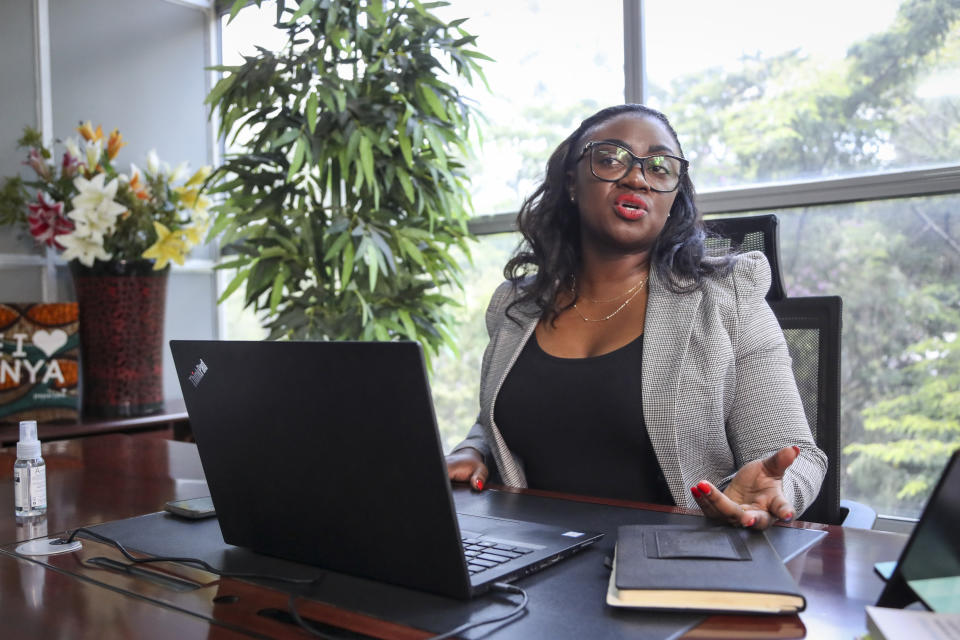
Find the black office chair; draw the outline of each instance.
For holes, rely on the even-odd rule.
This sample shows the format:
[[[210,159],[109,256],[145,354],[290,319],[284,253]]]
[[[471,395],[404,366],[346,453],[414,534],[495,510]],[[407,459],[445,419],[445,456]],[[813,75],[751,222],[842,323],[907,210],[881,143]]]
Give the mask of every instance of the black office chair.
[[[756,215],[714,218],[704,221],[709,234],[705,244],[708,250],[762,251],[766,256],[771,268],[771,287],[766,297],[768,301],[782,300],[787,296],[781,273],[778,231],[779,222],[777,216],[773,214]]]
[[[816,443],[827,454],[828,468],[818,497],[801,516],[801,520],[871,529],[876,519],[876,512],[861,503],[840,499],[840,370],[842,315],[842,299],[838,296],[788,298],[769,302],[783,330],[793,362],[793,369],[805,413]]]

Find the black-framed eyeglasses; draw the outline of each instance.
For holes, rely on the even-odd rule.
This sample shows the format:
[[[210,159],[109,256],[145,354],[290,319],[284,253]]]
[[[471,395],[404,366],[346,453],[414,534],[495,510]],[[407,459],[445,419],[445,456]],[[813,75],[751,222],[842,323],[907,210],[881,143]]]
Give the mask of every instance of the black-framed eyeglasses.
[[[615,143],[602,141],[593,141],[586,144],[577,162],[589,153],[591,173],[600,181],[615,182],[620,180],[630,173],[635,163],[640,165],[642,175],[652,191],[666,193],[676,190],[682,177],[688,169],[689,163],[686,159],[666,154],[659,154],[643,157],[637,156],[627,149]]]

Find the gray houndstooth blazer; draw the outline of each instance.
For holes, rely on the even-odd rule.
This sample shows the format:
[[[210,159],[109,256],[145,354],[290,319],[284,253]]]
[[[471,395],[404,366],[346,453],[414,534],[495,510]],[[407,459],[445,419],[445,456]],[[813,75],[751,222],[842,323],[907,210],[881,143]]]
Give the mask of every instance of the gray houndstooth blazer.
[[[741,465],[767,456],[785,446],[798,445],[802,452],[783,478],[784,495],[791,500],[798,515],[816,498],[827,467],[826,456],[814,443],[798,393],[782,331],[764,297],[770,286],[770,268],[762,252],[749,252],[739,257],[730,275],[707,278],[702,288],[686,294],[672,293],[651,269],[642,366],[642,402],[646,428],[676,505],[698,508],[688,488],[705,479],[723,489]],[[480,395],[480,415],[465,440],[452,450],[474,447],[495,464],[506,486],[527,487],[522,462],[511,453],[493,419],[495,398],[506,377],[537,324],[539,312],[535,307],[516,306],[510,311],[520,325],[504,314],[516,293],[510,282],[505,282],[496,289],[485,315],[490,341],[483,356]]]

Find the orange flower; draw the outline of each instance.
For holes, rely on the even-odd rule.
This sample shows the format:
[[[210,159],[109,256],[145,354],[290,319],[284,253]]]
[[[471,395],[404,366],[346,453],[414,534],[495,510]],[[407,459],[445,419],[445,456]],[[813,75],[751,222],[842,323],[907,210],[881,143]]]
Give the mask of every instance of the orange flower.
[[[87,141],[92,141],[101,140],[103,136],[102,128],[99,124],[94,132],[91,121],[88,120],[86,123],[82,123],[77,129],[78,133]]]
[[[131,172],[132,176],[129,181],[129,186],[138,199],[145,200],[149,199],[150,195],[145,183],[141,178],[140,170],[135,165],[131,163]]]
[[[119,130],[115,128],[109,137],[107,144],[107,149],[108,157],[111,161],[114,160],[121,147],[125,146],[127,143],[122,141],[122,136],[119,132]],[[98,133],[102,134],[98,125]]]

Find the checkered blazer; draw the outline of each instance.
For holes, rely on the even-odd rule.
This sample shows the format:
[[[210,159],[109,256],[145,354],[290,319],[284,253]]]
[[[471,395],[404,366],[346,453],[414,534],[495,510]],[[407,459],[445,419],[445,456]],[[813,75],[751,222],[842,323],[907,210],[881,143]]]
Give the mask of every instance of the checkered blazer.
[[[741,254],[730,275],[708,277],[701,288],[686,294],[673,293],[651,269],[642,364],[642,403],[645,424],[662,471],[677,505],[697,508],[688,488],[705,479],[723,489],[741,465],[767,456],[785,446],[798,445],[802,452],[783,477],[784,496],[791,500],[798,515],[816,498],[827,466],[826,456],[814,443],[798,393],[783,333],[764,297],[770,286],[770,268],[762,252]],[[488,462],[492,459],[506,486],[527,487],[522,461],[509,450],[493,418],[496,395],[537,324],[540,311],[533,306],[515,306],[510,314],[522,321],[519,325],[504,314],[517,292],[508,280],[497,288],[486,311],[486,323],[490,340],[483,357],[480,394],[480,415],[468,435],[453,451],[469,447],[479,450]]]

